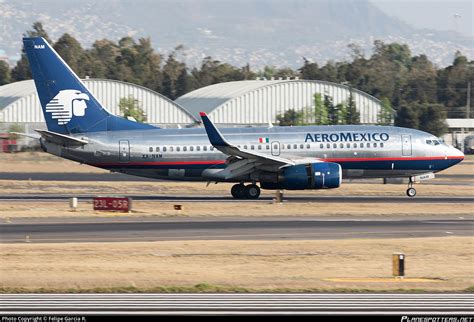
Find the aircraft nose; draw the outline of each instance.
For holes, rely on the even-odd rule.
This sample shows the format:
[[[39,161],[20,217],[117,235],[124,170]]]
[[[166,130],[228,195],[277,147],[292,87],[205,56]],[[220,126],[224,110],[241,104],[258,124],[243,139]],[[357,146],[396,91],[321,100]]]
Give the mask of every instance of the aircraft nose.
[[[465,157],[463,152],[453,147],[451,147],[450,152],[450,156],[455,158],[460,160],[458,161],[460,162],[465,159],[463,158]]]

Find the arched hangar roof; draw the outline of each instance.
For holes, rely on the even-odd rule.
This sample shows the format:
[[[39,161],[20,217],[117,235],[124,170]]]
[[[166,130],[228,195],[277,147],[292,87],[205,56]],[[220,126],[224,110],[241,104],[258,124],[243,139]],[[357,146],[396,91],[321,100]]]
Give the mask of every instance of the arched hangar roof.
[[[364,92],[345,85],[323,81],[313,80],[251,80],[247,81],[238,81],[216,84],[201,88],[186,94],[175,100],[177,104],[187,109],[195,118],[199,118],[199,112],[205,112],[210,115],[215,123],[224,124],[263,124],[276,121],[276,115],[281,114],[290,109],[299,110],[314,106],[314,94],[319,93],[324,96],[326,94],[332,97],[334,104],[346,103],[351,91],[361,118],[361,123],[370,124],[376,123],[381,104],[380,100]]]
[[[113,114],[119,115],[119,102],[121,98],[132,96],[139,101],[140,106],[146,114],[148,123],[164,125],[169,124],[177,124],[188,125],[196,122],[196,119],[186,110],[168,98],[156,92],[141,86],[125,82],[105,79],[85,79],[83,81],[86,86],[103,105],[106,108]],[[33,80],[25,80],[0,86],[0,122],[15,123],[34,123],[45,122]]]

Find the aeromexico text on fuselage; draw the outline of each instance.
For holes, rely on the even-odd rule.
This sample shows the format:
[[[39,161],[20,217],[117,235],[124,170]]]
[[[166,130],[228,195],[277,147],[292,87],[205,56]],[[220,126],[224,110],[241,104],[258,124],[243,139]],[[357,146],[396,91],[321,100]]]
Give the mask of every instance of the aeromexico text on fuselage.
[[[305,142],[314,142],[318,143],[327,142],[365,142],[365,141],[369,142],[376,141],[374,142],[384,141],[388,141],[391,136],[387,133],[381,132],[383,133],[373,132],[375,133],[367,132],[340,132],[338,133],[307,133],[305,138]]]

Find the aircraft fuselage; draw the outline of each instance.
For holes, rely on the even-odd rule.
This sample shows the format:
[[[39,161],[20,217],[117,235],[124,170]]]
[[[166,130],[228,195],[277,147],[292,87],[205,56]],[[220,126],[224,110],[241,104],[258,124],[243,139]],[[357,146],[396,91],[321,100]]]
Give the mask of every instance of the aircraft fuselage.
[[[243,149],[304,162],[328,161],[340,164],[343,171],[343,178],[373,178],[406,177],[432,172],[437,172],[459,163],[463,158],[463,154],[456,149],[441,142],[433,135],[417,130],[388,126],[363,126],[342,125],[338,126],[315,126],[236,128],[219,129],[229,142]],[[212,174],[224,168],[228,156],[212,147],[205,130],[201,128],[192,129],[164,129],[135,131],[92,132],[73,136],[87,139],[90,143],[81,147],[68,147],[46,146],[48,152],[76,161],[117,172],[146,177],[169,180],[250,182],[254,179],[248,176],[224,180]]]

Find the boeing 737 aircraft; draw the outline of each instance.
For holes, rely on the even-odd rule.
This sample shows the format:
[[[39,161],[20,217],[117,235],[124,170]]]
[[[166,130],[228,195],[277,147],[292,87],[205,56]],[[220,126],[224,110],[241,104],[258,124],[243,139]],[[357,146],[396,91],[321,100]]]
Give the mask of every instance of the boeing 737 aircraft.
[[[236,182],[231,191],[232,197],[239,199],[257,199],[261,189],[327,189],[340,187],[343,178],[379,178],[402,177],[409,178],[407,196],[414,197],[416,193],[412,183],[421,180],[433,178],[435,173],[450,167],[463,160],[463,153],[434,136],[418,130],[389,126],[356,126],[352,125],[236,128],[217,129],[205,113],[200,113],[204,128],[180,129],[164,129],[132,121],[113,115],[104,108],[63,60],[43,38],[23,38],[24,45],[47,125],[47,130],[37,130],[43,151],[68,159],[117,172],[158,179],[218,182]]]

